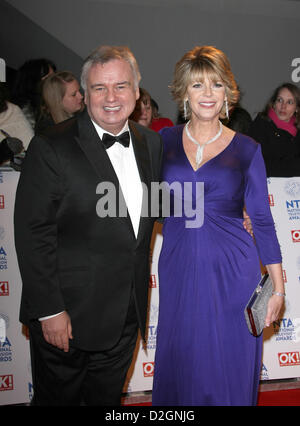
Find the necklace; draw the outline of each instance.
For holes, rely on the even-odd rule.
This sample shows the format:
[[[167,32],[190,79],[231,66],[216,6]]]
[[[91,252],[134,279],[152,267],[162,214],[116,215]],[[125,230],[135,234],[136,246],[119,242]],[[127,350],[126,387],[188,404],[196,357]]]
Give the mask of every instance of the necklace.
[[[201,146],[197,140],[192,137],[188,128],[190,121],[188,121],[187,125],[186,123],[185,130],[188,137],[192,142],[198,146],[198,148],[196,154],[196,161],[197,169],[202,161],[204,147],[209,144],[213,142],[219,138],[222,133],[223,129],[223,126],[220,120],[219,121],[219,130],[217,134],[211,139],[209,140]]]

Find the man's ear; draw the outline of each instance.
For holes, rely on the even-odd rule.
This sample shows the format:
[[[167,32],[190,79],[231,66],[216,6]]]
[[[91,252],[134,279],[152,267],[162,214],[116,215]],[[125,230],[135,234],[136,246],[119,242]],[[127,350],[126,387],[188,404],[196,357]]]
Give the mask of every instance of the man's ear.
[[[140,97],[140,91],[138,86],[136,89],[136,99],[137,101]]]

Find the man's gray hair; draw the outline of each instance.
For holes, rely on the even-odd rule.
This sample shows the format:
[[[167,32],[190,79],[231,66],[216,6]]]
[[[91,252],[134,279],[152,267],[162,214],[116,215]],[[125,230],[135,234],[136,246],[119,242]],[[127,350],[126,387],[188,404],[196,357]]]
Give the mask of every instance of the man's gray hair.
[[[97,64],[104,64],[112,60],[123,60],[127,62],[130,66],[132,70],[134,78],[135,89],[139,87],[139,83],[141,79],[139,68],[136,60],[133,54],[127,46],[101,46],[96,49],[88,56],[84,62],[82,69],[81,76],[81,84],[82,88],[86,91],[87,87],[87,76],[89,71],[91,67]]]

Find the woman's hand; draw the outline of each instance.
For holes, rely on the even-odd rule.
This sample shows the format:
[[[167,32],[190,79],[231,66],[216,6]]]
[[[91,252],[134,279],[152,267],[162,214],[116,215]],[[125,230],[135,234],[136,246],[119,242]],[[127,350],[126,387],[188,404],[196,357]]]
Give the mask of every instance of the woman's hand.
[[[253,230],[251,220],[244,207],[243,211],[243,215],[244,219],[243,224],[244,229],[253,237]]]
[[[283,295],[279,295],[273,294],[270,298],[268,303],[267,314],[265,320],[265,327],[268,327],[274,321],[278,320],[280,312],[283,307],[284,303],[284,297],[285,291],[284,287],[283,278],[282,268],[281,264],[270,264],[266,266],[267,270],[269,274],[273,284],[273,288],[274,292],[278,292]]]
[[[272,295],[268,303],[267,313],[265,321],[265,327],[269,327],[271,323],[272,323],[277,320],[278,320],[280,312],[284,304],[284,296]]]

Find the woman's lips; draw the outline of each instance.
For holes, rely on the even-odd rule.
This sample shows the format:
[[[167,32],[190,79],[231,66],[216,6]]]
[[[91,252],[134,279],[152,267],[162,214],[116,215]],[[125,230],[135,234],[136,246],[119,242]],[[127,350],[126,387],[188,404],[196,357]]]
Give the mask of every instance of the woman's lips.
[[[215,104],[215,102],[200,102],[199,104],[204,107],[209,108],[214,106]]]

